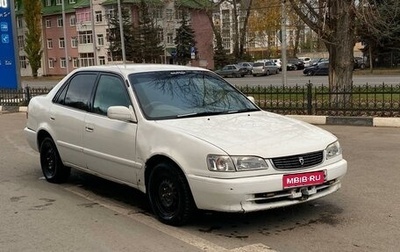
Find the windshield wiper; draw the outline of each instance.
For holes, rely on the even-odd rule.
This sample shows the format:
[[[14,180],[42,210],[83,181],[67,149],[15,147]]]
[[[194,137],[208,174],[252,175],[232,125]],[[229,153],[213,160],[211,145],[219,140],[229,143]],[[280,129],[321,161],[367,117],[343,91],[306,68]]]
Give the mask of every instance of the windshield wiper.
[[[227,111],[227,113],[237,113],[250,112],[259,111],[259,109],[255,108],[247,108],[243,109],[235,110]]]
[[[255,108],[247,108],[245,109],[236,110],[222,111],[209,111],[199,112],[195,112],[184,114],[177,115],[177,118],[191,117],[202,116],[209,116],[213,115],[226,114],[239,113],[248,112],[259,111],[259,109]]]
[[[177,118],[192,117],[202,116],[206,116],[222,114],[227,113],[224,111],[220,111],[216,112],[210,111],[206,111],[204,112],[194,112],[185,114],[181,114],[177,115]]]

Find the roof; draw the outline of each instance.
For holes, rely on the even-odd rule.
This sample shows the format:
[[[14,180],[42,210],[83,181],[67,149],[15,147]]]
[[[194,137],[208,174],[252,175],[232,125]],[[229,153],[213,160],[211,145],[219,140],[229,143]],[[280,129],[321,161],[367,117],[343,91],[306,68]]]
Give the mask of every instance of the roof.
[[[188,66],[177,65],[161,64],[146,64],[142,63],[130,64],[126,64],[124,65],[119,63],[117,64],[113,64],[97,66],[82,67],[75,70],[76,71],[105,71],[110,72],[121,73],[126,76],[132,73],[148,72],[159,71],[186,71],[190,70],[195,71],[210,71],[204,68]]]

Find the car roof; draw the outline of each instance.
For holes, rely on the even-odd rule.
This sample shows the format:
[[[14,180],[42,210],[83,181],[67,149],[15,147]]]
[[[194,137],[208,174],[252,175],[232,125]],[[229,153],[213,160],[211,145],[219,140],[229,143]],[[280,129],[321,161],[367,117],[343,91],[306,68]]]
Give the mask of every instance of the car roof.
[[[200,71],[198,70],[205,71],[209,71],[208,69],[197,67],[177,65],[161,64],[151,64],[138,63],[134,64],[113,64],[97,66],[81,67],[74,71],[101,71],[117,73],[126,76],[133,73],[149,72],[158,71],[186,71],[191,70]]]

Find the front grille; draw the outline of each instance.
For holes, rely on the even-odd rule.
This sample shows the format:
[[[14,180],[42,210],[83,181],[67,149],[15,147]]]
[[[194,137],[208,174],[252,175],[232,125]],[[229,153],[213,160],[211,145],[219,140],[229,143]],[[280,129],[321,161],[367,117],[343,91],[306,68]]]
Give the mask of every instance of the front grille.
[[[278,169],[294,169],[305,168],[318,165],[318,164],[322,163],[323,159],[323,151],[319,151],[317,152],[309,153],[291,156],[284,157],[274,158],[272,160],[273,165]]]

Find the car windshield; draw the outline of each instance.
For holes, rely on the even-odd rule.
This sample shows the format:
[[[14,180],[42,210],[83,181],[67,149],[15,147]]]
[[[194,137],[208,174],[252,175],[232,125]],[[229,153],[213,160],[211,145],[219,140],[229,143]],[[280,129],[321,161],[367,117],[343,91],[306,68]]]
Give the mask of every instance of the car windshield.
[[[144,114],[147,119],[164,119],[203,116],[254,111],[260,110],[242,94],[224,80],[211,73],[204,71],[159,71],[153,72],[130,74],[129,79]]]

